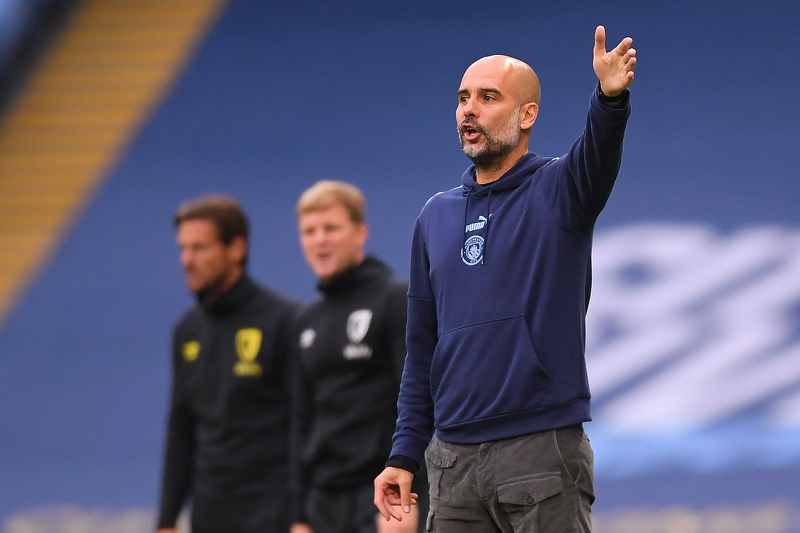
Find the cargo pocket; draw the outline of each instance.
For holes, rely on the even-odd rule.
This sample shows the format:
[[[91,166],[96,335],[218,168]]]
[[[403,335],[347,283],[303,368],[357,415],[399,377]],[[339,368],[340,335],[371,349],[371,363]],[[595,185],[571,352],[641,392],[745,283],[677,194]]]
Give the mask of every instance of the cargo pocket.
[[[497,493],[500,506],[505,509],[515,530],[519,529],[535,533],[538,529],[540,503],[563,492],[563,483],[560,474],[555,474],[536,475],[528,476],[509,481],[497,486]]]
[[[445,451],[437,447],[432,446],[426,455],[426,464],[428,473],[430,489],[430,498],[445,502],[449,502],[452,494],[453,486],[453,474],[452,469],[456,461],[456,456]]]

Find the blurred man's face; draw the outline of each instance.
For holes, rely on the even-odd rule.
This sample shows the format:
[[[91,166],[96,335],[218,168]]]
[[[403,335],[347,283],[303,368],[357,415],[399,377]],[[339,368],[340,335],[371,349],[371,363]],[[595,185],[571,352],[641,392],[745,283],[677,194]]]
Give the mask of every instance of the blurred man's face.
[[[364,248],[368,233],[366,224],[358,224],[352,221],[346,208],[340,204],[335,204],[326,209],[313,211],[300,215],[298,221],[301,247],[307,262],[314,274],[324,282],[330,281],[333,277],[362,262],[364,258]]]
[[[228,290],[241,276],[244,245],[242,238],[237,238],[228,245],[220,240],[216,226],[210,221],[203,219],[191,219],[180,223],[177,232],[177,241],[180,251],[180,262],[183,269],[188,289],[199,296],[203,300],[214,299]]]

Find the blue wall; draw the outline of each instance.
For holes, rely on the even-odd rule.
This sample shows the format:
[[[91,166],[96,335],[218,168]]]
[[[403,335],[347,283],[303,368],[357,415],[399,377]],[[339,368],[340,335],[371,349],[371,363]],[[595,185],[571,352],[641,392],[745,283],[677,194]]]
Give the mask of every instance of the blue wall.
[[[747,3],[676,1],[656,4],[578,1],[565,3],[507,2],[501,5],[482,2],[338,2],[233,0],[174,89],[130,147],[38,281],[29,290],[0,333],[0,520],[23,508],[62,503],[105,507],[155,506],[169,382],[167,349],[172,322],[191,301],[184,288],[169,217],[184,199],[215,190],[239,197],[253,221],[251,272],[257,278],[306,302],[314,297],[314,284],[298,249],[292,206],[301,192],[320,178],[343,179],[360,186],[368,197],[369,247],[405,276],[413,221],[428,196],[454,186],[469,162],[459,151],[454,125],[455,94],[463,69],[480,56],[501,52],[531,63],[543,83],[543,101],[530,147],[539,154],[560,155],[581,131],[594,78],[590,60],[595,26],[604,23],[611,43],[631,34],[639,57],[623,165],[617,186],[597,228],[608,244],[631,227],[653,231],[654,224],[707,235],[681,257],[727,244],[754,228],[775,228],[785,266],[797,258],[800,228],[797,88],[800,84],[800,5],[792,1]],[[800,394],[800,378],[792,380],[798,361],[788,377],[753,401],[701,420],[666,419],[663,431],[644,425],[615,426],[615,399],[649,398],[640,389],[669,365],[651,366],[599,398],[589,436],[597,435],[599,510],[617,506],[703,505],[756,502],[784,496],[800,505],[793,481],[800,472],[800,458],[789,450],[771,464],[759,458],[775,449],[745,442],[747,434],[784,440],[790,449],[800,449],[800,420],[771,416]],[[776,339],[800,362],[800,290],[788,285],[788,299],[775,320],[794,325]],[[751,451],[716,464],[682,458],[680,450],[696,450],[696,457],[713,457],[720,442]],[[711,328],[689,338],[675,358],[701,357],[701,346],[715,346]],[[608,269],[606,279],[612,284],[616,272],[660,257],[658,251]],[[766,252],[755,243],[752,253],[734,254],[714,268]],[[599,316],[618,318],[595,293]],[[627,291],[642,281],[635,277],[620,281]],[[713,308],[715,295],[694,304]],[[674,315],[654,313],[668,323]],[[614,464],[633,464],[621,473]]]

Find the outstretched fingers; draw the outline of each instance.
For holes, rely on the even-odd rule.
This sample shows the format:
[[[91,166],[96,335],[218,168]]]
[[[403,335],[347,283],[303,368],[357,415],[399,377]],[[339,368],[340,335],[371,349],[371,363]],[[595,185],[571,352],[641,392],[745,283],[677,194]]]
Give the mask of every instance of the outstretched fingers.
[[[597,58],[602,58],[607,54],[611,54],[623,57],[628,56],[628,58],[635,56],[635,50],[631,47],[633,40],[631,37],[626,37],[613,49],[608,53],[606,49],[606,34],[604,26],[601,25],[596,27],[595,35],[594,56]]]
[[[626,37],[617,48],[623,47],[620,52],[624,49],[621,62],[622,64],[622,70],[628,80],[632,80],[634,76],[634,72],[636,65],[636,50],[631,47],[632,39]]]
[[[635,51],[631,47],[633,39],[629,37],[625,37],[611,52],[621,56],[625,56],[628,52],[633,51],[635,56]]]
[[[619,44],[610,51],[606,51],[606,34],[604,26],[597,26],[595,33],[594,58],[593,65],[601,86],[603,93],[609,96],[615,96],[627,88],[633,80],[636,63],[636,50],[632,47],[633,39],[629,37],[622,39]]]

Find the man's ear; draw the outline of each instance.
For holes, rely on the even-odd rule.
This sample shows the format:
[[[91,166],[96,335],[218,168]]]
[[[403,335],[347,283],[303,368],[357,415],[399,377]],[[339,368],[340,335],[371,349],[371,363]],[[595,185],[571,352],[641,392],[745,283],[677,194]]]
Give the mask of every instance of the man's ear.
[[[242,236],[237,236],[233,238],[228,246],[230,257],[234,263],[241,264],[246,256],[247,252],[247,240]]]
[[[520,111],[520,130],[529,130],[535,122],[538,115],[538,105],[534,102],[529,102],[529,103],[522,105]]]
[[[359,229],[359,234],[363,248],[368,238],[369,234],[369,230],[368,226],[366,222],[362,222]]]

